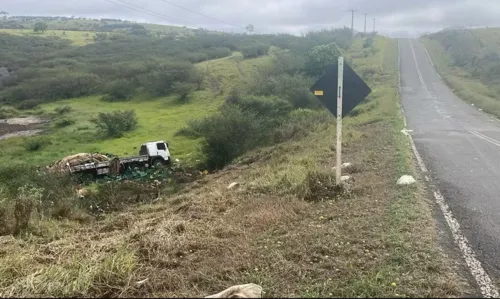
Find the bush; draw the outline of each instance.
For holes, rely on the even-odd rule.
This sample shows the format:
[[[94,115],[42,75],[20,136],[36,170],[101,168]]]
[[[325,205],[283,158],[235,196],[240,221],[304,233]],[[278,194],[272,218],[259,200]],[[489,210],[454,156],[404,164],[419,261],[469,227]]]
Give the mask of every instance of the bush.
[[[45,146],[51,143],[49,140],[44,137],[32,137],[27,139],[26,139],[24,143],[24,148],[28,151],[37,151],[41,149]]]
[[[319,111],[316,111],[308,109],[299,109],[291,112],[275,131],[274,136],[274,141],[278,143],[286,141],[305,137],[313,131],[314,131],[317,126],[326,124],[332,120],[332,118],[328,111],[323,110]]]
[[[363,48],[368,48],[372,46],[374,42],[373,38],[372,37],[368,37],[366,38],[365,39],[363,44]]]
[[[37,99],[33,99],[29,100],[26,100],[19,103],[15,105],[16,108],[20,110],[25,110],[34,109],[39,106],[38,105],[42,103],[42,101]]]
[[[179,100],[183,102],[187,101],[190,93],[194,91],[196,89],[196,85],[192,83],[184,82],[176,82],[172,84],[172,91],[175,93],[179,96]]]
[[[128,110],[124,111],[118,110],[120,111],[116,111],[108,113],[99,113],[97,117],[93,120],[100,131],[109,137],[121,137],[125,132],[133,130],[137,127],[138,120],[134,110]]]
[[[55,112],[61,115],[64,114],[71,112],[72,110],[71,106],[65,105],[66,106],[61,106],[54,109]]]
[[[210,169],[218,169],[223,167],[234,159],[248,150],[262,143],[265,138],[267,132],[263,125],[262,119],[254,113],[242,110],[238,105],[225,105],[218,114],[206,118],[200,121],[193,121],[188,124],[192,133],[204,137],[204,144],[202,149],[207,158],[207,167]]]
[[[135,88],[132,83],[128,80],[118,80],[109,84],[106,88],[107,95],[106,95],[101,98],[103,101],[112,102],[122,101],[129,100],[133,95],[135,91]]]
[[[76,122],[72,119],[65,118],[61,119],[60,119],[55,122],[54,125],[57,128],[61,128],[69,126],[75,123]]]

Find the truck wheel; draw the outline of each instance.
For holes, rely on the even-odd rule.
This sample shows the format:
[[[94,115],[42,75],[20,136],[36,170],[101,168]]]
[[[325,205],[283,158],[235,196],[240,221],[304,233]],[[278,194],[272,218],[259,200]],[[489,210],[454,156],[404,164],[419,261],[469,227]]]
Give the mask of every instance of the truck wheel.
[[[138,163],[132,163],[128,168],[133,171],[141,170],[143,169],[143,165],[142,165]]]
[[[158,168],[163,166],[165,165],[165,161],[162,159],[156,159],[152,161],[152,165],[154,168]]]

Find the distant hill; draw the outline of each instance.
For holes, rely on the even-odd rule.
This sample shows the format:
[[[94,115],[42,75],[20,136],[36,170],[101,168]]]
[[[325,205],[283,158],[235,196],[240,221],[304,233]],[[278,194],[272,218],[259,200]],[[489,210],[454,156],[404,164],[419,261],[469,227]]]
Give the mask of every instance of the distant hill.
[[[202,29],[192,29],[185,27],[155,24],[138,23],[126,20],[112,19],[97,19],[73,17],[53,16],[55,17],[35,16],[12,16],[0,18],[0,29],[34,29],[36,23],[42,22],[48,25],[48,30],[84,31],[106,32],[120,30],[126,30],[130,31],[137,30],[146,30],[156,34],[162,35],[172,33],[185,35]]]

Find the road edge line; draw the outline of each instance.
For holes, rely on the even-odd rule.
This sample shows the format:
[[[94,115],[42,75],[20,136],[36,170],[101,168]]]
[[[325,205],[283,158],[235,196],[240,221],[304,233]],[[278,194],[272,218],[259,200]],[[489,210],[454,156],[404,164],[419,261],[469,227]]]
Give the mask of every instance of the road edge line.
[[[424,173],[427,173],[427,169],[416,147],[412,136],[408,133],[407,135],[416,159],[421,169],[424,174],[425,178],[433,192],[434,198],[442,213],[450,230],[456,245],[458,246],[471,274],[474,278],[484,298],[496,298],[500,297],[499,293],[489,276],[484,269],[481,263],[477,258],[475,253],[466,237],[462,234],[458,220],[455,218],[444,197],[435,185],[431,183],[431,178]],[[401,79],[399,82],[399,92],[402,115],[405,125],[405,129],[407,129],[406,113],[401,102]],[[398,39],[398,68],[399,78],[401,78],[400,57],[400,50],[399,43],[400,39]]]

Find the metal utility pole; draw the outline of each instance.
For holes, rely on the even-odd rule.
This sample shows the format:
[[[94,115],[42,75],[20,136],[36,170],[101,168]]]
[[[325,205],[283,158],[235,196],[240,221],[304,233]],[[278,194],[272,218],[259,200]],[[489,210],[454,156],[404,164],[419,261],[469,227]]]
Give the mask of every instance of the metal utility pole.
[[[355,9],[352,9],[348,11],[351,11],[352,15],[351,26],[351,31],[354,36],[354,15],[357,10]]]
[[[366,36],[367,30],[367,14],[364,14],[365,18],[364,23],[364,33]]]

